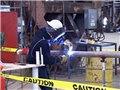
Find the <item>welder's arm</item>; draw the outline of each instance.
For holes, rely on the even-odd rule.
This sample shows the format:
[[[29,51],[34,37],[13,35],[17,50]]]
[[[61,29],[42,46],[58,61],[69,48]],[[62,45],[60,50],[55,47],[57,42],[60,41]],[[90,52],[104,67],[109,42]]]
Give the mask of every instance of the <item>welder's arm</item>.
[[[49,63],[45,63],[50,65],[53,64],[58,63],[59,62],[64,63],[68,61],[68,56],[64,55],[59,55],[61,56],[50,56],[49,61]]]
[[[45,53],[44,56],[44,63],[47,64],[54,64],[58,62],[65,63],[63,62],[67,62],[68,58],[66,55],[54,56],[50,56],[50,54],[49,53]],[[24,49],[19,49],[17,52],[18,55],[27,55],[29,50],[28,48],[22,48]]]
[[[70,40],[66,39],[68,40],[65,40],[64,45],[67,46],[67,50],[68,50],[67,54],[70,55],[71,55],[71,51],[73,50],[73,44]]]
[[[62,56],[58,55],[60,56],[52,56],[50,53],[50,49],[48,45],[46,43],[42,48],[43,52],[42,50],[43,54],[43,56],[45,64],[50,64],[48,65],[53,64],[60,62],[62,62],[62,63],[67,61],[67,57],[66,59],[65,55],[60,55]]]
[[[42,50],[43,54],[44,64],[54,64],[58,62],[61,62],[62,63],[67,61],[68,59],[69,58],[65,55],[63,55],[59,56],[61,55],[57,56],[51,56],[50,53],[50,49],[48,43],[44,43],[42,46]],[[27,55],[29,51],[29,48],[22,48],[24,49],[19,49],[17,52],[18,55]]]
[[[64,44],[68,46],[69,48],[74,46],[73,45],[73,44],[70,40],[66,39],[64,42]]]
[[[60,45],[60,43],[62,47],[60,48],[63,49],[64,45],[68,47],[69,48],[73,47],[73,43],[69,40],[67,39],[61,38],[55,41],[49,41],[47,42],[52,43],[50,42],[58,44]]]

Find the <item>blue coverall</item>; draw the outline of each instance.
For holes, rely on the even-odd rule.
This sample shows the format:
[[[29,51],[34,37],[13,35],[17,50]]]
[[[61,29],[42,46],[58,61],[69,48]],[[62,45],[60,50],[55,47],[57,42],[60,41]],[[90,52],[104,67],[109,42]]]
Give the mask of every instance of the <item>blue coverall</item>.
[[[44,78],[49,79],[50,77],[49,78],[49,73],[47,69],[46,65],[49,65],[54,64],[62,60],[60,59],[62,58],[56,57],[54,57],[50,55],[50,49],[49,44],[47,40],[51,38],[50,37],[46,30],[45,26],[44,28],[42,28],[36,31],[35,36],[34,34],[33,40],[30,46],[28,55],[27,56],[26,61],[31,64],[36,64],[35,52],[40,50],[40,46],[42,49],[43,58],[44,60],[43,59],[45,66],[41,67],[39,67],[39,76],[38,74],[39,78]],[[52,88],[41,86],[40,85],[41,90],[52,90]]]

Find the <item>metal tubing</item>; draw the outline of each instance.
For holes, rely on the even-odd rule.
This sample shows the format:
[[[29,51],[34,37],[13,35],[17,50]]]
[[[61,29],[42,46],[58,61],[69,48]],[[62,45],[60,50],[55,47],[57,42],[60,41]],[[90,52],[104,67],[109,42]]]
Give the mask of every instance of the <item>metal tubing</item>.
[[[95,51],[71,51],[72,55],[78,57],[78,56],[81,57],[101,57],[102,58],[101,63],[102,61],[102,86],[104,86],[105,88],[106,84],[106,77],[105,79],[106,71],[105,73],[106,68],[106,64],[105,57],[116,58],[120,58],[120,52],[109,52]],[[53,50],[52,52],[51,50],[51,54],[54,55],[59,55],[66,54],[66,52],[64,51]],[[70,68],[69,65],[68,65],[68,75],[70,75],[70,70],[69,72]],[[68,64],[70,63],[70,60],[69,60],[68,59]],[[70,76],[67,77],[70,79]],[[69,58],[70,59],[70,56]]]
[[[21,26],[21,35],[20,33],[21,37],[21,46],[22,48],[24,43],[23,42],[23,27],[22,22],[23,18],[22,13],[23,15],[22,11],[23,13],[22,8],[22,7],[20,9],[20,14]],[[23,59],[23,55],[19,58],[21,58],[21,62],[24,63]],[[21,82],[21,89],[23,89],[23,82]],[[23,74],[23,70],[22,69],[20,73],[21,73],[22,76]],[[21,1],[21,6],[22,6],[22,0]]]
[[[105,72],[106,68],[106,64],[105,57],[103,57],[101,61],[102,63],[102,86],[104,86],[105,88],[106,84],[106,77],[105,79],[106,73]]]
[[[117,58],[115,58],[115,75],[117,75]],[[117,51],[117,44],[115,44],[115,51]],[[119,53],[120,53],[120,52],[119,51]]]
[[[36,68],[32,68],[32,77],[37,78],[38,78],[38,67],[34,67]],[[38,90],[39,89],[39,85],[35,84],[33,84],[32,90]]]
[[[119,52],[115,51],[117,52],[112,52],[108,51],[110,52],[107,52],[103,51],[105,52],[101,51],[71,51],[72,55],[78,57],[105,57],[116,58],[120,58],[120,52],[118,51]],[[60,55],[67,54],[67,52],[66,51],[52,50],[51,53],[51,55]]]

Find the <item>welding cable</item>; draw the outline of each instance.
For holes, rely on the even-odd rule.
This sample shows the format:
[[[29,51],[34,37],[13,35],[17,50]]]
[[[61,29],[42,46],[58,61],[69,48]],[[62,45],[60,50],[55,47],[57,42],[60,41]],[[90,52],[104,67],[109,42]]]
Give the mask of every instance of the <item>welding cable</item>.
[[[17,49],[13,56],[12,61],[15,65],[14,61],[15,57],[17,54],[16,52],[20,49]],[[8,90],[7,85],[8,87],[8,83],[10,79],[8,78],[6,81],[6,87],[5,85],[6,90]],[[11,70],[9,73],[9,76],[12,72]],[[15,82],[17,81],[13,81],[11,84],[11,85]],[[9,83],[9,85],[10,85],[10,84]]]
[[[8,87],[8,83],[10,79],[8,78],[7,78],[5,86],[5,89],[8,90],[7,85]],[[9,73],[10,76],[11,72],[11,70]]]
[[[57,62],[57,58],[56,56],[54,67],[54,80],[56,80],[56,73],[58,68],[57,64],[56,60]],[[54,89],[57,90],[57,88]]]
[[[14,54],[11,61],[13,61],[11,62],[15,64],[14,61],[15,57],[17,54],[18,49],[19,50],[18,47]],[[9,90],[7,89],[8,83],[10,79],[8,78],[6,81],[6,87],[5,85],[6,90]],[[10,76],[11,72],[11,70],[9,73]]]
[[[103,28],[103,25],[101,20],[96,21],[98,22],[97,29],[93,31],[95,32],[92,32],[91,36],[94,40],[96,42],[101,42],[105,39],[104,30],[106,28]]]
[[[12,61],[15,65],[16,63],[14,61],[16,54],[17,56],[17,51],[20,49],[18,48],[15,52],[12,58]],[[10,79],[7,79],[6,84],[6,90],[7,90],[8,83]],[[20,63],[17,65],[27,65],[24,63]],[[12,73],[10,70],[9,75]],[[15,80],[13,83],[16,82]],[[27,73],[27,70],[26,71]]]
[[[31,56],[34,57],[36,56],[33,55],[33,51],[37,44],[41,42],[42,40],[46,40],[44,38],[42,39],[40,39],[33,47],[31,51]]]
[[[94,41],[98,42],[102,42],[105,38],[104,32],[95,32],[93,38],[94,36]]]
[[[53,71],[54,75],[53,73],[54,80],[56,80],[56,73],[57,69],[56,60],[55,58],[55,64],[53,65],[54,71],[53,69],[54,73]]]

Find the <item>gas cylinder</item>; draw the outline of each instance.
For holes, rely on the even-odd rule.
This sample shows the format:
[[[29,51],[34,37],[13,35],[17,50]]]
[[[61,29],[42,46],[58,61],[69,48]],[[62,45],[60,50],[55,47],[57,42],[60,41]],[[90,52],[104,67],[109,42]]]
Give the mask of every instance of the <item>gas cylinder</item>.
[[[5,90],[5,78],[1,76],[0,77],[0,90]],[[2,71],[3,67],[3,65],[0,65],[0,73]]]

